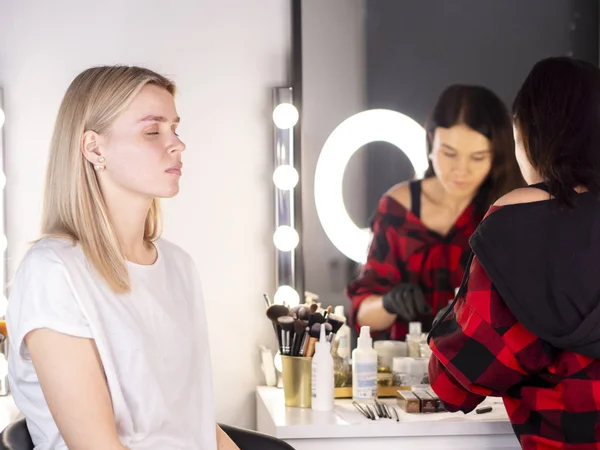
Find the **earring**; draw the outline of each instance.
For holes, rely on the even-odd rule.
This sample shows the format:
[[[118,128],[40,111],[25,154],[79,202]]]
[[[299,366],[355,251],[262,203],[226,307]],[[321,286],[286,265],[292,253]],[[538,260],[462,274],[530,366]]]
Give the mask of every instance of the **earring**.
[[[98,161],[100,164],[94,165],[94,169],[97,171],[102,171],[105,169],[105,165],[101,164],[105,161],[105,158],[102,156],[101,155],[98,159]]]

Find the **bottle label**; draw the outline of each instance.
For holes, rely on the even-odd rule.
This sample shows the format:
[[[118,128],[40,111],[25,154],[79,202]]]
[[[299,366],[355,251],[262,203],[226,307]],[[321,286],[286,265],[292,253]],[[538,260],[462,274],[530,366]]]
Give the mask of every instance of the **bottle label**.
[[[353,397],[356,399],[373,399],[377,394],[377,362],[373,361],[374,362],[362,363],[355,363],[355,372],[352,383],[353,385]]]

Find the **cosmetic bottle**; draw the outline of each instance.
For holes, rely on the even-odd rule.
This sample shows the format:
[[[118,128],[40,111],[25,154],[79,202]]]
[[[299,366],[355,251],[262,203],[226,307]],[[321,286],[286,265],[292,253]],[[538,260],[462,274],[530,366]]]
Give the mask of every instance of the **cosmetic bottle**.
[[[353,399],[358,401],[371,400],[377,396],[377,361],[378,363],[377,353],[372,347],[372,339],[370,335],[370,326],[362,326],[357,342],[357,347],[352,354],[352,373],[353,379],[352,383],[353,391]]]
[[[412,358],[420,358],[420,346],[424,339],[422,331],[422,326],[420,322],[409,322],[409,332],[406,336],[406,341],[408,349],[408,356]]]
[[[349,360],[351,355],[351,331],[348,325],[344,324],[339,330],[335,336],[335,339],[339,342],[337,352],[338,356],[345,360]],[[335,306],[334,315],[345,318],[344,309],[343,305]]]
[[[333,358],[331,352],[331,345],[326,336],[325,324],[321,324],[320,337],[315,347],[315,353],[312,360],[312,397],[311,406],[313,410],[322,411],[332,411],[334,402],[334,369]]]

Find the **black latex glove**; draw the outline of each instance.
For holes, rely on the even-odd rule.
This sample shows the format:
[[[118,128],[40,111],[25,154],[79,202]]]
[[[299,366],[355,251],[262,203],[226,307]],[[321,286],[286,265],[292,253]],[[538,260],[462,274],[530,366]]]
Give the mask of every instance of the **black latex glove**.
[[[420,316],[432,314],[432,310],[426,301],[420,288],[414,284],[410,283],[400,283],[383,296],[383,306],[385,310],[392,314],[398,315],[403,320],[407,322],[413,321]]]

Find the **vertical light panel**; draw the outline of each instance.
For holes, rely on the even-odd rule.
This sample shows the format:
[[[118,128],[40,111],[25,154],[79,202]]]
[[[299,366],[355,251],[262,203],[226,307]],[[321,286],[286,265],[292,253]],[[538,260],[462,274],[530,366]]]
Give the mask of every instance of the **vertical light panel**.
[[[275,227],[273,237],[276,259],[276,291],[274,299],[275,303],[284,304],[294,306],[299,303],[301,293],[297,292],[295,270],[295,251],[299,243],[299,235],[295,227],[294,202],[294,190],[299,180],[298,170],[294,166],[294,160],[293,129],[298,121],[299,116],[298,111],[293,104],[292,88],[286,87],[284,88],[274,88],[273,93],[274,154],[274,165],[273,180],[275,187]]]

